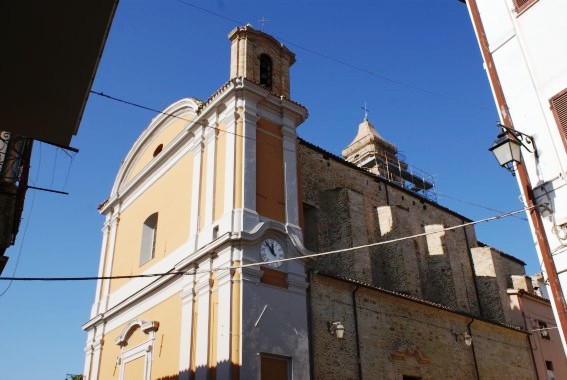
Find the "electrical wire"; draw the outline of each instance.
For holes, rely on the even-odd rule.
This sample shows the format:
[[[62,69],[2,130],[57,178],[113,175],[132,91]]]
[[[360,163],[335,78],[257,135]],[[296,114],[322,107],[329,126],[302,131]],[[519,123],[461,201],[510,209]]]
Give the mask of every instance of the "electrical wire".
[[[74,160],[75,156],[68,156],[70,157],[70,161],[65,178],[62,190],[65,191],[68,181]]]
[[[220,133],[226,133],[238,137],[252,141],[256,142],[257,140],[251,137],[242,135],[238,133],[225,130],[219,128],[202,122],[196,121],[189,119],[167,112],[161,111],[157,109],[137,103],[127,100],[109,95],[103,92],[99,91],[90,90],[90,93],[121,103],[163,115],[195,124],[206,128],[210,128],[219,132]],[[261,129],[256,130],[279,140],[283,142],[283,137],[282,137]],[[282,149],[285,151],[295,152],[295,150],[293,149],[286,148],[282,146]],[[270,146],[275,147],[275,145],[268,142],[264,142]]]
[[[436,193],[437,196],[440,197],[449,199],[457,201],[466,204],[485,209],[490,211],[495,212],[502,214],[506,213],[505,212],[495,209],[483,205],[468,201],[444,194]],[[516,215],[512,217],[526,221],[528,221],[528,219],[524,217]]]
[[[276,35],[272,35],[278,40],[292,46],[311,54],[350,68],[390,83],[417,91],[430,95],[442,98],[461,104],[466,105],[485,110],[491,110],[491,108],[474,103],[464,101],[461,99],[439,93],[404,82],[381,75],[362,67],[317,51],[303,46]],[[184,0],[174,0],[177,2],[186,6],[196,9],[214,16],[231,22],[238,26],[239,25],[246,25],[247,23],[221,14],[199,6]]]
[[[54,160],[52,173],[50,185],[50,188],[52,188],[54,182],[56,170],[57,168],[58,152],[60,148],[58,147],[56,147],[54,156]]]
[[[161,273],[131,275],[109,276],[69,277],[0,277],[0,280],[9,281],[80,281],[93,280],[116,279],[146,278],[185,275],[192,275],[210,273],[223,270],[231,270],[286,262],[305,259],[325,256],[359,250],[366,248],[375,247],[439,233],[473,225],[505,218],[534,208],[539,206],[529,207],[499,215],[493,216],[479,220],[448,227],[438,230],[421,233],[389,240],[336,250],[329,251],[288,258],[228,266],[209,269],[195,269],[188,271],[172,271]]]

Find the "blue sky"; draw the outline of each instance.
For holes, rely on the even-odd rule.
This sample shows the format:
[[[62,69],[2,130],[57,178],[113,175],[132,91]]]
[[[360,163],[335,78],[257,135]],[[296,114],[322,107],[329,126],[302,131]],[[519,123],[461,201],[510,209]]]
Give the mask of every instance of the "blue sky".
[[[92,90],[160,109],[182,97],[207,98],[229,78],[229,42],[226,36],[235,25],[249,23],[259,28],[258,19],[268,18],[265,29],[296,53],[297,61],[291,72],[291,98],[309,108],[309,119],[297,130],[301,137],[337,155],[352,141],[364,114],[361,108],[367,102],[370,120],[382,136],[397,146],[411,164],[435,176],[439,203],[475,221],[497,213],[472,204],[509,212],[522,207],[515,178],[499,167],[487,149],[495,139],[497,114],[466,7],[456,0],[345,1],[333,0],[242,1],[166,0],[121,0]],[[10,260],[2,275],[11,276],[20,257],[15,276],[94,276],[98,269],[103,219],[95,207],[107,198],[120,164],[136,139],[153,117],[153,113],[91,95],[78,134],[71,143],[81,151],[71,159],[61,151],[45,144],[35,144],[31,176],[33,185],[68,191],[68,196],[29,191],[21,228],[16,245],[7,251]],[[0,323],[3,333],[0,348],[0,380],[16,380],[34,377],[63,380],[66,373],[82,373],[86,335],[80,326],[87,321],[94,296],[95,282],[14,283],[0,299]],[[528,274],[540,271],[528,223],[520,218],[509,218],[476,226],[477,239],[526,261]],[[9,286],[4,281],[0,283],[0,294]],[[208,9],[216,16],[192,5]]]

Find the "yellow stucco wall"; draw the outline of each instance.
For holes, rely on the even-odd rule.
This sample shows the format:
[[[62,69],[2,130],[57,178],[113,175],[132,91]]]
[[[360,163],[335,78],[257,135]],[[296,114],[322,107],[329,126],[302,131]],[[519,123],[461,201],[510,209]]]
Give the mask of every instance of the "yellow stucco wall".
[[[257,211],[259,214],[281,222],[285,222],[285,204],[284,181],[283,148],[283,142],[281,133],[279,127],[261,119],[257,124],[256,145],[256,171],[257,175],[256,184],[256,203]]]
[[[138,380],[143,379],[144,370],[145,364],[145,357],[140,357],[126,363],[125,362],[124,375],[124,380]]]
[[[133,178],[154,158],[153,156],[154,152],[159,145],[162,144],[164,150],[170,142],[183,131],[184,127],[187,125],[187,121],[179,119],[173,119],[173,121],[168,123],[164,126],[160,127],[160,131],[156,131],[156,136],[151,138],[151,140],[142,151],[138,153],[132,164],[132,168],[128,170],[127,177],[125,183],[129,182]],[[183,118],[189,120],[192,118],[188,115],[184,115]]]
[[[177,376],[179,367],[179,358],[181,315],[182,302],[179,294],[175,294],[161,303],[138,316],[134,319],[140,319],[148,322],[153,321],[159,322],[159,328],[155,334],[151,374],[151,379],[165,378],[169,376]],[[116,363],[121,351],[115,340],[122,332],[127,323],[106,333],[103,338],[104,343],[101,354],[101,365],[98,379],[118,379],[119,367]],[[148,336],[138,329],[131,337],[125,349],[133,347],[137,344],[147,340]],[[137,363],[132,363],[132,371],[139,369]]]
[[[146,341],[147,337],[140,327],[136,327],[135,330],[130,333],[131,334],[129,338],[128,339],[128,347],[133,347],[142,343]]]
[[[214,212],[213,220],[216,221],[224,214],[225,179],[226,157],[226,126],[221,125],[217,128],[219,130],[216,137],[217,140],[215,166],[215,183]]]
[[[192,184],[193,154],[189,153],[159,179],[137,199],[121,213],[117,229],[115,249],[112,267],[112,276],[122,275],[139,274],[171,252],[187,241],[189,236],[190,220],[190,204]],[[142,231],[142,226],[147,217],[154,213],[158,211],[158,219],[154,259],[139,267]],[[110,291],[114,291],[127,282],[126,278],[111,280]]]

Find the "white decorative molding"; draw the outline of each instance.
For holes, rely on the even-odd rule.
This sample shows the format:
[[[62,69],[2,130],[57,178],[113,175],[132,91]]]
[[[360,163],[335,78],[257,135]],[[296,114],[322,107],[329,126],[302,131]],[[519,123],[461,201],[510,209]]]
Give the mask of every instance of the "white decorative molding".
[[[117,176],[111,192],[111,198],[118,196],[120,186],[127,177],[127,175],[133,164],[135,159],[142,151],[156,130],[162,127],[162,125],[172,118],[171,115],[178,115],[187,112],[196,114],[200,106],[197,100],[193,98],[184,98],[172,104],[154,118],[138,139],[136,141],[123,162]],[[195,118],[192,120],[187,123],[195,123]],[[109,207],[112,202],[108,203],[105,208]]]
[[[205,227],[209,227],[213,221],[214,204],[216,181],[217,137],[216,139],[218,130],[216,129],[217,125],[213,124],[216,128],[206,127],[205,134],[205,145],[207,149],[207,157],[206,168],[204,168],[206,175],[205,202],[205,209],[200,211],[204,213],[204,226],[200,226],[202,230]]]
[[[148,322],[138,319],[134,319],[127,324],[123,329],[120,335],[116,338],[115,343],[121,347],[123,347],[127,345],[132,332],[138,327],[146,334],[157,331],[159,327],[159,322],[153,321]]]
[[[105,266],[106,270],[105,271],[104,276],[107,277],[111,276],[112,272],[112,266],[115,248],[117,230],[119,222],[120,209],[120,205],[119,203],[115,209],[114,208],[111,218],[110,229],[110,236],[108,244],[102,249],[106,249],[105,258]],[[104,293],[101,293],[99,301],[97,303],[98,309],[97,314],[102,313],[106,311],[108,299],[108,296],[110,292],[110,279],[104,279],[102,283],[102,289],[104,289]]]
[[[194,146],[193,153],[192,184],[191,194],[190,215],[190,227],[189,236],[196,238],[192,241],[195,245],[190,248],[195,252],[198,242],[197,238],[200,227],[199,225],[200,205],[200,197],[202,169],[203,149],[203,128],[201,128],[196,131],[195,139],[200,142]]]
[[[251,282],[258,285],[263,274],[263,271],[258,267],[260,266],[255,266],[253,267],[249,267],[241,268],[241,279],[243,282],[246,281]]]
[[[196,339],[195,350],[195,368],[202,369],[208,367],[209,344],[210,314],[210,302],[212,281],[210,273],[206,272],[197,274],[197,280],[195,288],[197,296],[197,321],[195,333]],[[208,256],[203,258],[203,260],[198,263],[198,268],[208,270],[206,269],[211,269],[211,258]],[[200,378],[200,375],[196,373],[196,378]]]
[[[150,380],[152,360],[153,350],[155,338],[155,333],[159,327],[159,322],[153,321],[148,322],[138,319],[136,319],[131,321],[125,326],[120,335],[116,339],[115,343],[121,347],[121,352],[118,361],[120,366],[119,373],[119,380],[125,380],[124,372],[126,364],[131,361],[144,357],[144,373],[143,380]],[[147,335],[146,341],[129,349],[125,349],[132,334],[137,328],[141,329],[143,333]]]

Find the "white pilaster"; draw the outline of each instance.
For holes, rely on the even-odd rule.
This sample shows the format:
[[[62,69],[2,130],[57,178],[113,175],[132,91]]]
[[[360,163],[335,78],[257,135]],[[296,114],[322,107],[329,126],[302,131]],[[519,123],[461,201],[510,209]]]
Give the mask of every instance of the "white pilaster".
[[[226,211],[231,213],[234,207],[235,179],[235,175],[236,165],[241,164],[236,162],[236,120],[239,116],[236,112],[232,111],[227,114],[227,115],[222,122],[225,126],[226,130],[225,139],[226,143],[225,152],[225,157],[226,161],[225,166],[225,188],[223,189],[224,193],[224,207]],[[225,227],[232,232],[232,225]],[[220,231],[221,235],[224,231]]]
[[[256,110],[256,104],[251,100],[247,99],[243,99],[239,102],[243,105],[243,111],[240,116],[242,118],[244,139],[243,140],[243,177],[242,181],[243,209],[240,218],[239,225],[234,228],[240,228],[240,231],[251,231],[257,226],[259,219],[256,209],[256,131],[258,118]]]
[[[205,127],[204,136],[205,144],[207,151],[207,159],[205,171],[206,175],[205,200],[205,210],[201,210],[205,213],[204,226],[200,226],[201,233],[204,228],[205,228],[210,226],[212,222],[214,209],[215,185],[216,149],[217,141],[216,137],[218,134],[217,123],[215,121],[211,123],[211,127]],[[210,241],[210,235],[204,241]]]
[[[255,108],[251,110],[246,108],[241,115],[243,119],[243,134],[245,137],[243,140],[243,166],[243,208],[256,211],[256,131],[258,118],[256,115]]]
[[[119,222],[120,209],[121,205],[117,205],[115,209],[111,218],[110,225],[110,239],[107,250],[106,257],[106,263],[105,265],[106,269],[104,272],[104,276],[107,277],[111,276],[112,272],[113,257],[114,257],[117,230]],[[98,311],[96,314],[104,313],[107,309],[110,290],[110,279],[105,279],[103,283],[104,295],[103,293],[101,299],[98,304]]]
[[[216,353],[217,369],[216,375],[218,379],[230,379],[230,363],[231,338],[231,270],[223,269],[215,272],[217,284],[218,305],[217,326],[217,349]],[[213,263],[213,268],[225,268],[231,266],[231,250],[227,249],[219,254],[215,259]],[[219,366],[219,362],[224,364]]]
[[[94,343],[92,345],[92,362],[90,366],[91,368],[90,378],[88,380],[99,380],[99,368],[100,364],[102,347],[103,343],[102,336],[102,331],[104,331],[104,328],[101,328],[102,330],[99,334],[98,327]]]
[[[297,137],[295,130],[295,126],[286,123],[282,126],[283,146],[283,160],[284,164],[285,190],[286,224],[296,227],[299,226],[298,184],[297,171],[296,147]]]
[[[85,360],[83,373],[84,375],[84,380],[90,380],[91,378],[90,374],[91,368],[92,358],[93,360],[94,347],[92,343],[93,338],[94,334],[94,331],[90,331],[88,335],[87,343],[85,349],[84,348],[85,354]]]
[[[197,281],[195,290],[198,301],[196,339],[195,368],[196,366],[195,380],[207,379],[208,373],[208,360],[209,342],[210,302],[211,284],[210,273],[201,273],[197,275]],[[199,264],[199,269],[211,269],[211,258],[207,258]]]
[[[99,266],[98,277],[102,277],[104,273],[104,267],[107,250],[108,238],[111,228],[110,226],[111,222],[111,215],[107,213],[105,223],[102,230],[103,234],[100,256]],[[91,312],[91,318],[95,317],[98,313],[101,296],[101,291],[103,280],[99,279],[97,282],[95,293],[95,300],[92,307]]]
[[[182,304],[182,313],[180,333],[180,347],[179,376],[179,380],[189,380],[190,376],[190,367],[192,334],[197,332],[192,331],[193,321],[193,311],[195,295],[195,275],[186,275],[184,278],[183,290],[181,294]]]
[[[192,183],[190,213],[190,229],[189,233],[192,251],[196,251],[198,232],[200,228],[199,223],[199,214],[200,212],[199,207],[200,203],[201,173],[203,149],[203,128],[199,128],[195,133],[194,141],[194,145],[190,148],[193,154]]]

